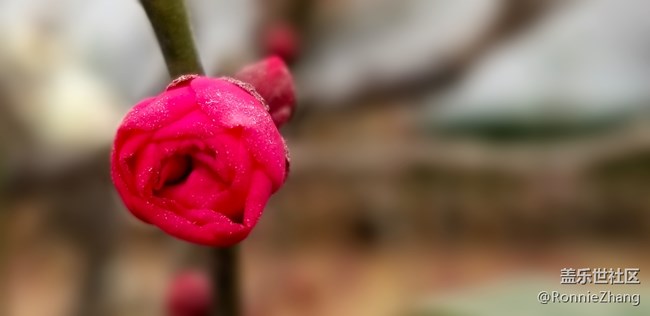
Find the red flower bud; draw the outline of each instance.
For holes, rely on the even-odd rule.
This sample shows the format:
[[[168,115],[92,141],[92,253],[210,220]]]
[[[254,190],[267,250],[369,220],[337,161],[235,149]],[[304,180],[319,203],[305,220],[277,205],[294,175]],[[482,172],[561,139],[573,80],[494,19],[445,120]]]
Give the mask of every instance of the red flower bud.
[[[141,101],[129,111],[117,131],[111,158],[111,171],[114,184],[125,205],[136,217],[161,229],[171,235],[190,242],[212,246],[230,246],[244,239],[257,223],[270,196],[282,186],[287,176],[288,165],[286,145],[268,112],[267,104],[251,85],[229,78],[211,78],[189,75],[175,80],[161,95]]]
[[[212,289],[210,281],[206,274],[196,271],[189,271],[177,275],[172,282],[167,295],[166,307],[168,316],[208,316],[212,307],[211,301],[212,293]]]
[[[279,57],[273,56],[256,63],[243,68],[235,76],[236,78],[252,85],[261,96],[265,99],[269,106],[269,111],[277,127],[279,127],[289,121],[293,114],[295,109],[296,101],[294,85],[292,77],[285,63]]]
[[[294,62],[298,57],[300,53],[300,44],[299,36],[295,28],[291,25],[287,23],[278,23],[272,25],[265,30],[263,38],[264,40],[264,49],[267,54],[272,55],[277,55],[288,63]]]

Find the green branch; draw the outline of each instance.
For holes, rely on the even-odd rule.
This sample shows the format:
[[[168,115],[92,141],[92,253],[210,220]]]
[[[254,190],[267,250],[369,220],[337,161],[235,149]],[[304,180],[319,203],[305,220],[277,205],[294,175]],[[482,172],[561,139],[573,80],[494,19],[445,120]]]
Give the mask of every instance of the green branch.
[[[140,0],[141,3],[150,21],[155,33],[166,63],[170,76],[173,78],[186,74],[204,74],[194,43],[184,4],[182,0]]]
[[[182,0],[140,0],[154,30],[168,69],[170,76],[175,78],[185,74],[204,74],[194,43],[186,11]],[[237,246],[227,248],[215,248],[211,250],[213,260],[212,264],[213,306],[212,315],[225,316],[241,316],[238,282],[238,265]]]

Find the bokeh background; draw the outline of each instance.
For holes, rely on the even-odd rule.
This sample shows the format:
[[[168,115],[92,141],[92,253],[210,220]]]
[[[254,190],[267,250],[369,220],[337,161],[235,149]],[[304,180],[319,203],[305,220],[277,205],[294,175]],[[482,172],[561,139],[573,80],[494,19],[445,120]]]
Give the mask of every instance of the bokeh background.
[[[293,121],[282,129],[292,153],[292,172],[284,188],[273,197],[257,228],[241,246],[241,276],[245,315],[406,316],[463,315],[647,315],[650,232],[650,50],[650,2],[641,0],[186,0],[203,65],[210,75],[227,75],[268,53],[268,38],[277,25],[290,25],[300,49],[292,65],[299,94],[299,108]],[[141,98],[159,93],[169,80],[162,57],[145,14],[136,0],[1,0],[0,15],[0,314],[11,316],[163,315],[168,284],[180,270],[208,271],[208,249],[182,243],[132,218],[120,203],[108,176],[108,154],[114,131],[123,114]],[[560,284],[561,268],[640,268],[641,285],[573,286]],[[536,297],[540,290],[580,293],[603,290],[641,295],[641,304],[538,304]]]

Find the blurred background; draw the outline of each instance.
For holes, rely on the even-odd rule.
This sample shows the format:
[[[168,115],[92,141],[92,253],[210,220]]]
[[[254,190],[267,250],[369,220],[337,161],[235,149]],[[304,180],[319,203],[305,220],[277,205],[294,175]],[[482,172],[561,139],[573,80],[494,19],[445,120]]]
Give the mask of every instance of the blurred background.
[[[205,70],[212,76],[233,74],[239,67],[270,53],[282,54],[292,64],[300,102],[294,120],[283,129],[292,155],[291,175],[284,188],[273,197],[255,231],[241,246],[241,276],[245,315],[355,316],[514,315],[650,315],[646,274],[650,262],[650,138],[650,2],[642,0],[186,0],[195,37]],[[182,243],[133,218],[124,208],[109,181],[108,152],[116,128],[125,112],[140,99],[158,93],[170,80],[148,19],[136,0],[0,0],[0,316],[164,315],[165,298],[170,281],[180,270],[208,268],[207,249]],[[560,284],[561,268],[640,268],[641,285],[573,286]],[[541,290],[581,293],[603,290],[641,295],[641,304],[579,304],[539,305],[536,296]]]

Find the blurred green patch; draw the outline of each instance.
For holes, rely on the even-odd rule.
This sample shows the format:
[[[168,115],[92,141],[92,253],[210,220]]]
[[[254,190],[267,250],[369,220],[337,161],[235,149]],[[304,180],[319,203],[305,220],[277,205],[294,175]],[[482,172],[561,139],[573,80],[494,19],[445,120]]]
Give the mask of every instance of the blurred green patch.
[[[448,122],[436,122],[431,125],[431,130],[440,135],[449,137],[462,136],[497,142],[551,142],[559,140],[586,138],[605,134],[623,126],[629,121],[625,116],[618,117],[605,117],[586,121],[540,120],[532,120],[520,119],[471,117],[460,120]]]
[[[602,286],[598,287],[561,285],[542,279],[533,279],[526,278],[497,285],[487,286],[467,292],[437,295],[425,300],[421,305],[405,315],[410,316],[541,316],[549,315],[564,316],[633,316],[650,315],[650,306],[642,302],[650,293],[639,286]],[[631,303],[555,303],[541,304],[537,298],[540,291],[557,291],[563,294],[575,294],[598,293],[602,290],[609,290],[614,294],[639,294],[641,303],[636,307]]]
[[[518,142],[525,141],[542,142],[569,139],[577,139],[600,135],[621,128],[638,120],[650,118],[650,112],[646,106],[638,105],[605,106],[601,105],[595,106],[593,110],[586,106],[574,106],[532,102],[528,104],[501,106],[497,104],[491,105],[486,104],[478,109],[469,106],[465,107],[460,104],[450,105],[440,108],[434,106],[425,121],[430,130],[437,134],[445,136],[469,136],[481,139],[500,142]]]

